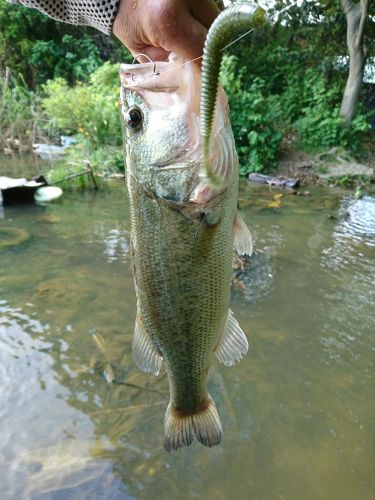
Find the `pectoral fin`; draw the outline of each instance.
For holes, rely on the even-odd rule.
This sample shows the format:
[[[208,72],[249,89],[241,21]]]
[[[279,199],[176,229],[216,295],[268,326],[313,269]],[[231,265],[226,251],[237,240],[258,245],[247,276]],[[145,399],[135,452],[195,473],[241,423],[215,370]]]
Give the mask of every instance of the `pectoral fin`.
[[[252,237],[250,231],[245,223],[241,217],[237,213],[234,223],[234,245],[236,250],[239,255],[242,255],[246,254],[250,256],[252,253]]]
[[[240,361],[243,355],[247,354],[248,348],[248,342],[245,335],[230,309],[228,312],[228,317],[223,335],[215,351],[215,354],[219,362],[225,364],[226,366],[230,366],[234,365],[236,361]]]
[[[153,343],[145,330],[141,316],[138,312],[137,314],[132,348],[133,352],[133,358],[135,363],[140,370],[157,375],[160,373],[162,361],[162,357]]]

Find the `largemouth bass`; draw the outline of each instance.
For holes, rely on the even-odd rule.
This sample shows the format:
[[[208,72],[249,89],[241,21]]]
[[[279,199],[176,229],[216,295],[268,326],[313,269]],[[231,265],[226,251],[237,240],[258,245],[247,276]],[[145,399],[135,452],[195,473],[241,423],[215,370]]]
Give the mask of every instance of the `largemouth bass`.
[[[124,133],[126,160],[126,178],[131,210],[131,242],[132,262],[137,301],[137,312],[133,346],[134,361],[141,370],[158,375],[164,362],[169,381],[170,399],[165,418],[164,447],[169,451],[191,444],[195,436],[204,445],[209,447],[221,443],[222,427],[215,404],[207,390],[207,375],[214,356],[223,364],[232,365],[248,351],[248,340],[230,311],[230,293],[233,247],[241,254],[251,253],[251,234],[237,213],[238,176],[238,161],[229,118],[229,110],[224,90],[219,87],[213,121],[209,160],[211,172],[220,180],[220,186],[212,184],[202,173],[202,148],[200,107],[201,73],[197,65],[184,64],[177,58],[171,57],[169,62],[157,62],[157,75],[153,63],[122,65],[120,73],[122,82],[120,104]]]

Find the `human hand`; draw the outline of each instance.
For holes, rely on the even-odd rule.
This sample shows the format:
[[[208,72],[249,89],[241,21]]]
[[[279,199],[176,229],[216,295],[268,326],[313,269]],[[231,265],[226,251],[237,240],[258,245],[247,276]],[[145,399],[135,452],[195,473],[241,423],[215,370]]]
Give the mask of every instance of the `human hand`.
[[[135,56],[141,53],[145,54],[153,61],[166,61],[170,52],[174,52],[188,60],[202,56],[204,43],[209,28],[220,11],[214,0],[121,0],[118,12],[113,25],[113,32],[116,36],[130,51]]]

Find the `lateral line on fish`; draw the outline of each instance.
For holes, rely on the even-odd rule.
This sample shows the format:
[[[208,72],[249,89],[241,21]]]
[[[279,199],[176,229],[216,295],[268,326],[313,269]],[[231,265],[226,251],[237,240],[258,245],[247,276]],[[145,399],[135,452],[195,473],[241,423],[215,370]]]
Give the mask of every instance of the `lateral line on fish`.
[[[154,64],[154,70],[153,74],[139,81],[139,84],[149,80],[154,77],[159,76],[178,69],[186,65],[194,62],[199,60],[203,58],[203,53],[202,55],[193,59],[186,61],[183,63],[161,72],[156,71],[156,62],[152,61],[148,56],[148,59]],[[276,19],[276,22],[280,16],[289,10],[293,7],[297,5],[300,0],[296,0],[287,6],[279,12],[275,13],[274,15],[270,17],[270,20]],[[254,27],[241,35],[221,49],[222,52],[239,41],[246,36],[253,32],[257,28]],[[144,55],[143,53],[138,55]]]

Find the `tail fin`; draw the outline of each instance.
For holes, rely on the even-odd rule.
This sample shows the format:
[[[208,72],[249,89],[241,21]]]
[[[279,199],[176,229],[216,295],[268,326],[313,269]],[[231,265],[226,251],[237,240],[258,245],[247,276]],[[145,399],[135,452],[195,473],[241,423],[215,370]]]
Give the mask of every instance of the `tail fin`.
[[[165,417],[165,424],[164,447],[167,451],[174,451],[183,446],[189,446],[192,442],[195,435],[200,442],[207,447],[211,447],[220,443],[222,439],[222,428],[220,419],[214,402],[208,394],[207,404],[203,410],[194,414],[184,415],[179,412],[175,412],[170,402],[168,406]]]

